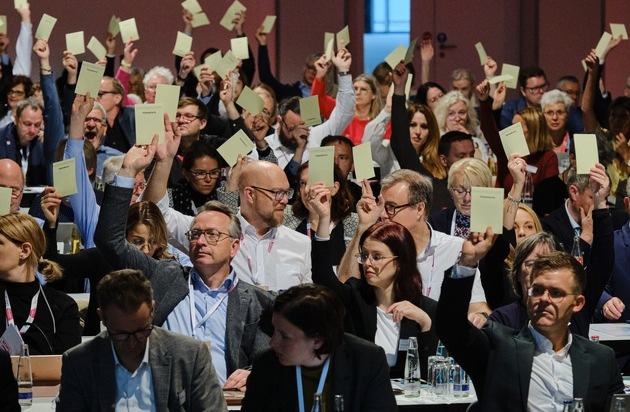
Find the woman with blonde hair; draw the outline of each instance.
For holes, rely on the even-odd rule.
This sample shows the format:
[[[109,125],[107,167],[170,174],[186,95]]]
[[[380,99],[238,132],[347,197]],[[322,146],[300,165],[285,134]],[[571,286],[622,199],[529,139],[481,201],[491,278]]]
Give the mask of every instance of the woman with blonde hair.
[[[57,264],[41,258],[46,249],[46,237],[36,221],[28,215],[19,213],[0,216],[0,303],[7,309],[0,314],[0,335],[4,334],[7,328],[16,328],[25,343],[29,345],[31,355],[50,354],[60,354],[81,342],[81,336],[78,309],[76,302],[64,293],[42,284],[39,279],[53,280],[61,277],[61,269]]]

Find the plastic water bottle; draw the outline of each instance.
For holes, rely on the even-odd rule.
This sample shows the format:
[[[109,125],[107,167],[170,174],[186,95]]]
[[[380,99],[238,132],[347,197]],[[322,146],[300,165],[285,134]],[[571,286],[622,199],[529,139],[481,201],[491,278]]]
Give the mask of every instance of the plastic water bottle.
[[[453,384],[453,393],[452,391],[454,397],[468,397],[470,390],[470,383],[468,375],[460,365],[456,364],[452,366],[454,371]]]
[[[574,398],[573,403],[573,411],[576,412],[584,412],[584,407],[583,398]]]
[[[571,254],[579,263],[583,265],[583,255],[581,251],[580,244],[580,237],[576,234],[574,237],[573,245],[572,249]]]
[[[345,412],[344,399],[343,395],[335,395],[334,398],[334,412]]]
[[[18,363],[17,374],[17,378],[19,397],[19,404],[23,407],[29,407],[32,405],[33,397],[33,391],[32,389],[33,385],[31,365],[28,345],[22,342],[21,348],[21,352]]]
[[[526,175],[521,197],[523,203],[532,208],[533,202],[533,195],[534,187],[531,173],[526,171]]]
[[[404,397],[420,397],[420,368],[417,337],[409,337],[409,346],[407,352],[405,368]]]
[[[572,412],[573,410],[573,401],[572,399],[568,399],[568,400],[563,401],[563,412]]]
[[[437,346],[436,354],[437,356],[441,356],[445,358],[449,356],[448,352],[443,343],[439,340]]]

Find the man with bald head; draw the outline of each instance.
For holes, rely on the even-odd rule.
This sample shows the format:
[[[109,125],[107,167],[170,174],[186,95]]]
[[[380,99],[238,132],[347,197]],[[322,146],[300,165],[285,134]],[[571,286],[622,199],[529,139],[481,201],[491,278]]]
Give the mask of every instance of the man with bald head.
[[[25,181],[24,180],[24,176],[20,167],[13,159],[0,159],[0,187],[10,188],[12,191],[10,212],[19,212],[22,198]]]

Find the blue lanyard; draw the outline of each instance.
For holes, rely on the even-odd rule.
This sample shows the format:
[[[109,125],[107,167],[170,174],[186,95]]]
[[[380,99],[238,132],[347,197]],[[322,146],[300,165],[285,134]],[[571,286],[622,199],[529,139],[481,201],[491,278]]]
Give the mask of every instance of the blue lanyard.
[[[305,412],[303,388],[301,372],[301,366],[297,364],[296,369],[296,375],[298,396],[298,400],[299,412]],[[322,393],[328,371],[330,362],[330,355],[325,362],[321,373],[319,382],[316,393]]]

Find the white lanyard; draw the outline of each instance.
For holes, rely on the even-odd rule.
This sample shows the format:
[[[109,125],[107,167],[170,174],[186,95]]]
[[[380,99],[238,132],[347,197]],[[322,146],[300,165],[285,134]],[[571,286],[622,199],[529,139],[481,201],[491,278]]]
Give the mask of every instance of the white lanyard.
[[[301,366],[297,364],[296,369],[296,376],[298,396],[298,400],[299,412],[305,412],[304,401],[304,397],[302,379],[301,370]],[[326,360],[323,367],[320,377],[319,383],[317,388],[316,393],[322,393],[328,371],[330,363],[330,355]]]
[[[249,247],[245,248],[244,245],[244,234],[242,234],[240,239],[241,243],[240,248],[244,252],[247,257],[247,261],[249,270],[252,277],[253,284],[257,286],[261,284],[260,279],[260,271],[258,268],[254,271],[252,255]],[[267,254],[263,258],[263,271],[264,269],[264,261],[271,253],[275,243],[276,239],[276,234],[274,234],[271,239],[267,248]],[[264,239],[260,239],[259,242],[263,240]],[[257,261],[258,264],[258,258]]]
[[[228,295],[234,288],[238,282],[238,278],[235,277],[233,282],[229,289],[206,313],[199,322],[196,323],[195,299],[194,294],[194,288],[192,284],[191,279],[193,275],[190,273],[188,280],[189,293],[190,311],[191,326],[192,336],[196,338],[196,330],[209,319],[218,308],[228,296]]]
[[[194,214],[195,215],[197,215],[198,211],[193,200],[191,200],[191,207]]]
[[[41,286],[40,284],[39,289],[32,299],[28,317],[25,323],[19,331],[22,335],[26,333],[30,326],[33,322],[37,311],[37,306],[38,298],[41,290]],[[5,293],[5,305],[7,324],[9,325],[13,325],[15,324],[12,310],[8,294],[5,288],[4,295]]]

